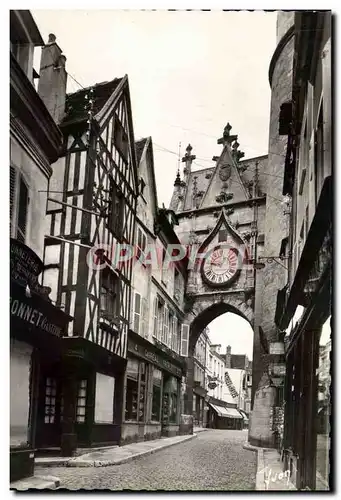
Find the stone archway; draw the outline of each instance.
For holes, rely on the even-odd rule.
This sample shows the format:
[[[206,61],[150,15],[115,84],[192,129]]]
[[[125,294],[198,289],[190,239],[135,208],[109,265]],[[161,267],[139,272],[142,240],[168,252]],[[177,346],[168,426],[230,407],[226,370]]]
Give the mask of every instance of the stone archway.
[[[215,319],[224,314],[229,312],[238,315],[247,321],[253,329],[254,315],[252,304],[249,300],[245,302],[245,292],[218,294],[208,294],[205,296],[193,296],[193,303],[190,305],[191,309],[186,316],[186,320],[190,326],[189,347],[187,362],[186,381],[183,393],[183,412],[182,427],[181,431],[185,433],[192,432],[193,426],[192,413],[193,415],[193,398],[194,376],[194,356],[195,346],[202,331]]]

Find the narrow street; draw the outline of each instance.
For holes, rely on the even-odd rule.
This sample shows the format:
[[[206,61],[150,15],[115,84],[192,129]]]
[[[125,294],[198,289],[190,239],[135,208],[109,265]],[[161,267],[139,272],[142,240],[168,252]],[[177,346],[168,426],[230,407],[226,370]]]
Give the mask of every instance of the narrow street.
[[[75,489],[148,490],[183,490],[191,491],[211,490],[215,491],[254,490],[256,474],[256,456],[254,452],[242,449],[247,437],[247,431],[223,430],[210,430],[199,433],[194,439],[119,466],[73,468],[75,467],[36,468],[36,474],[43,475],[51,475],[60,478],[60,488]]]

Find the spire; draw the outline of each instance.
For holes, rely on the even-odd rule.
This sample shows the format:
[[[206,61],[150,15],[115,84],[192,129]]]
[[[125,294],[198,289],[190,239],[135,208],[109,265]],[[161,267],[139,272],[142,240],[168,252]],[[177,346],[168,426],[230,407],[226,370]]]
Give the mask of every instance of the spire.
[[[187,184],[187,182],[191,173],[191,168],[192,162],[196,159],[196,155],[191,155],[192,147],[190,144],[188,144],[185,155],[182,159],[182,162],[185,162],[184,173],[184,180]]]
[[[181,146],[181,142],[179,142],[179,152],[178,156],[177,171],[176,180],[175,178],[174,186],[177,187],[181,186],[180,169],[180,158]]]
[[[230,146],[233,141],[236,141],[238,136],[236,135],[230,135],[230,130],[231,132],[232,127],[229,122],[227,124],[224,129],[222,138],[218,139],[217,143],[219,144],[228,145]]]

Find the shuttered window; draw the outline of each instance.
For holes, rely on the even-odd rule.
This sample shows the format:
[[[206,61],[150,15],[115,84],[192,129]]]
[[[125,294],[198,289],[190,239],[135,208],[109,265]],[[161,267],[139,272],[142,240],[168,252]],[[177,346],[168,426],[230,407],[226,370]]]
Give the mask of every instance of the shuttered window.
[[[188,357],[189,337],[189,325],[183,324],[182,323],[181,336],[181,353],[180,355],[184,357]]]
[[[10,235],[25,244],[27,228],[27,221],[29,197],[29,193],[28,188],[21,174],[12,166],[10,166]]]

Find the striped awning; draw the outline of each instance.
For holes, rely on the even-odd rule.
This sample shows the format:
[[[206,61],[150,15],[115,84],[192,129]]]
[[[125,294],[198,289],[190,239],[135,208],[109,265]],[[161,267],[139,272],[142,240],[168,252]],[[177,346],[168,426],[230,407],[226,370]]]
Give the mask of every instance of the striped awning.
[[[209,403],[209,404],[213,410],[217,411],[218,416],[226,418],[242,419],[243,418],[237,409],[220,406]]]
[[[249,421],[249,419],[247,415],[244,411],[239,409],[238,412],[239,410],[239,412],[242,416],[245,422]]]

